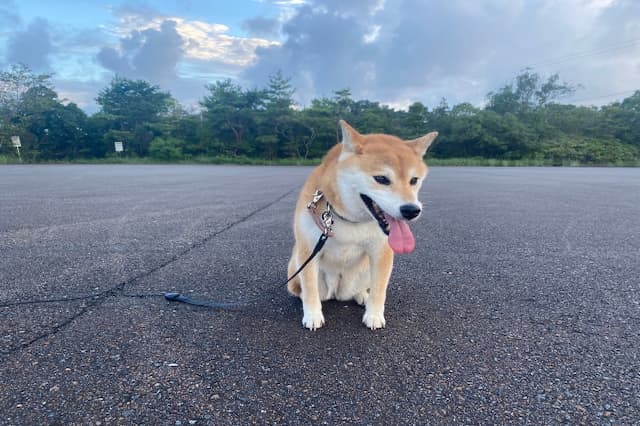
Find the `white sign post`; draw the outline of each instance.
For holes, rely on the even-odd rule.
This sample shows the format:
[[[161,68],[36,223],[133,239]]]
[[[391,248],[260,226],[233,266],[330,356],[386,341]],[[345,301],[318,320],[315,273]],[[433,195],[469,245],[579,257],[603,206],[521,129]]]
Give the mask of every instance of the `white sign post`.
[[[116,141],[115,140],[114,145],[115,152],[119,153],[123,152],[123,142],[121,141]]]
[[[19,136],[11,136],[11,141],[12,145],[16,148],[20,161],[21,161],[20,147],[21,147],[21,141]]]

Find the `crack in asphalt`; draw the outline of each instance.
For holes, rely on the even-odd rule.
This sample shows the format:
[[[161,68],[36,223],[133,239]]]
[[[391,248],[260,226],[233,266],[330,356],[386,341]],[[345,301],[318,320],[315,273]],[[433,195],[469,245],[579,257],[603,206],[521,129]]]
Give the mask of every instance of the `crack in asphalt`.
[[[85,305],[81,306],[81,309],[75,314],[54,325],[52,329],[35,337],[28,341],[7,350],[0,351],[0,355],[8,356],[18,351],[26,348],[46,338],[56,334],[82,316],[92,308],[101,304],[104,300],[121,292],[126,284],[126,282],[122,282],[116,286],[96,295],[79,298],[75,298],[75,300],[81,300],[94,299]],[[38,303],[53,303],[53,301],[47,301],[45,302],[35,302]],[[73,299],[66,299],[66,301],[70,301]],[[26,304],[29,302],[25,302],[21,304]]]
[[[237,220],[230,223],[199,241],[195,242],[185,249],[145,272],[124,281],[115,286],[97,294],[51,299],[7,302],[0,304],[0,308],[24,305],[60,303],[82,300],[91,300],[87,304],[81,307],[80,311],[59,323],[55,324],[52,329],[10,349],[0,351],[0,355],[9,356],[59,332],[86,314],[91,308],[99,306],[107,299],[111,297],[127,297],[136,298],[162,296],[163,293],[138,295],[124,293],[125,287],[141,279],[145,278],[175,262],[192,251],[203,246],[214,238],[230,229],[247,221],[260,212],[267,209],[294,192],[298,188],[293,188],[270,202],[254,210]]]

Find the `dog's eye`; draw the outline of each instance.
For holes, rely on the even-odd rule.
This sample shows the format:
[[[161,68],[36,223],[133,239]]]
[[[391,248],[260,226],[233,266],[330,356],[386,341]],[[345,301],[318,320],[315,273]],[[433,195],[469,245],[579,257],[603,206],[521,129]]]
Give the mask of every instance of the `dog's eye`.
[[[410,180],[410,185],[416,185],[418,182],[418,178],[416,177],[412,177]]]
[[[386,176],[380,175],[376,175],[378,176],[373,176],[374,180],[378,183],[382,185],[390,185],[391,183],[391,182]]]

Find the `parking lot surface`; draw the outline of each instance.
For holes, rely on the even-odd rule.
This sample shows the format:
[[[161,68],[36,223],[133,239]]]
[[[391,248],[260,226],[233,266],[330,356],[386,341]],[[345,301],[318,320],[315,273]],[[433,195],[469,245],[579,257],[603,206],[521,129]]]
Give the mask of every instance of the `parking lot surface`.
[[[415,253],[397,257],[386,302],[386,329],[371,331],[361,323],[363,308],[351,302],[324,302],[325,326],[314,333],[301,327],[301,305],[282,285],[293,240],[291,224],[296,195],[311,168],[224,166],[54,166],[0,166],[0,424],[9,424],[441,424],[507,424],[602,423],[638,424],[640,413],[640,169],[576,168],[433,168],[423,188],[424,215],[412,226],[418,244]],[[169,302],[158,295],[171,290],[198,299],[227,301],[258,300],[240,309],[216,310]]]

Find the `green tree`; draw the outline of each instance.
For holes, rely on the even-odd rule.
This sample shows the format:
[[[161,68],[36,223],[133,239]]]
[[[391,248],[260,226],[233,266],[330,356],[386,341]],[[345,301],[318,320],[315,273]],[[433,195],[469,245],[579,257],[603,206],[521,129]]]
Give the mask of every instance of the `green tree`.
[[[607,124],[611,126],[613,135],[618,139],[629,144],[640,148],[640,90],[618,103],[614,103],[604,109],[604,115],[608,120]]]
[[[203,115],[198,112],[189,112],[176,103],[166,118],[167,134],[173,137],[184,141],[183,151],[186,156],[203,155],[210,153],[206,144],[206,138],[202,138],[203,132]]]
[[[23,150],[28,155],[32,144],[35,148],[35,137],[27,132],[28,120],[31,111],[24,102],[32,103],[38,99],[34,95],[37,91],[44,92],[45,89],[52,91],[51,74],[35,74],[25,64],[13,65],[8,70],[0,71],[0,144],[6,147],[10,137],[14,135],[20,136],[24,143]]]
[[[341,141],[341,131],[338,123],[341,118],[349,122],[353,122],[351,115],[354,102],[349,88],[345,88],[334,92],[334,96],[332,100],[332,104],[335,112],[335,126],[336,142]]]
[[[0,141],[6,151],[8,138],[13,135],[20,135],[26,157],[33,159],[58,159],[82,157],[102,157],[113,152],[113,141],[124,140],[127,153],[170,161],[191,156],[223,153],[271,158],[295,157],[300,158],[321,157],[341,138],[338,119],[346,119],[362,133],[389,133],[408,139],[436,130],[441,134],[429,154],[439,157],[483,157],[504,159],[531,158],[548,159],[559,165],[569,162],[598,163],[631,163],[637,159],[640,146],[640,90],[623,100],[600,107],[568,105],[557,103],[563,97],[577,88],[561,81],[556,73],[546,79],[529,69],[516,76],[512,82],[489,94],[487,106],[481,109],[466,102],[450,106],[444,98],[433,110],[416,101],[405,112],[368,99],[354,100],[349,89],[337,90],[332,97],[313,99],[309,107],[300,110],[294,104],[295,87],[280,71],[270,77],[266,87],[246,90],[227,79],[206,86],[207,93],[200,103],[201,111],[186,111],[166,92],[144,81],[116,77],[97,97],[101,110],[89,117],[76,105],[59,98],[46,74],[35,74],[25,66],[16,65],[0,73]]]
[[[159,119],[161,115],[168,111],[173,103],[171,95],[167,92],[162,92],[159,87],[142,80],[133,80],[117,76],[112,79],[108,87],[100,91],[96,100],[101,107],[101,111],[105,114],[111,115],[115,120],[120,130],[132,130],[138,125],[150,123]]]
[[[308,156],[318,158],[324,155],[331,147],[337,143],[335,131],[336,131],[336,120],[333,101],[326,98],[313,99],[310,106],[301,112],[302,120],[306,122],[306,127],[313,129],[314,136],[312,142],[309,147]]]
[[[22,102],[25,94],[30,90],[39,87],[45,87],[51,89],[52,87],[50,74],[36,74],[27,66],[22,63],[17,65],[12,65],[8,70],[0,71],[0,110],[5,114],[8,112],[16,112],[17,108]]]
[[[519,120],[514,114],[508,113],[500,115],[492,111],[482,111],[478,116],[483,130],[482,135],[478,143],[478,149],[474,155],[492,158],[498,158],[519,159],[524,157],[534,149],[534,139],[531,130]]]
[[[101,112],[97,112],[87,118],[85,125],[87,136],[86,142],[80,152],[83,157],[94,158],[103,158],[114,151],[113,141],[106,137],[109,133],[112,125],[112,121],[111,117]]]
[[[291,83],[291,78],[285,78],[280,69],[274,75],[270,76],[268,85],[265,91],[266,105],[267,109],[283,114],[289,113],[294,104],[293,97],[295,90]]]
[[[285,78],[280,70],[269,78],[269,82],[264,92],[265,96],[265,107],[260,116],[260,135],[257,140],[260,152],[268,158],[285,157],[291,157],[299,154],[299,133],[302,129],[293,109],[293,96],[296,90],[292,87],[290,78]]]
[[[420,102],[415,102],[409,106],[407,113],[405,117],[403,126],[406,130],[408,139],[416,138],[426,134],[431,130],[429,127],[431,125],[430,120],[430,113],[427,107]]]
[[[174,161],[182,158],[182,146],[184,145],[184,141],[173,137],[166,138],[156,137],[151,141],[149,148],[149,153],[152,158],[164,161]]]
[[[429,155],[442,158],[459,156],[457,151],[451,148],[452,142],[456,142],[451,138],[452,128],[452,121],[450,115],[450,109],[446,99],[442,98],[439,103],[438,106],[433,109],[430,115],[430,119],[431,125],[429,126],[431,130],[435,130],[439,132],[439,136],[435,141],[429,151]]]
[[[206,126],[209,137],[215,140],[222,140],[227,153],[235,155],[242,154],[247,154],[251,152],[251,146],[245,143],[245,136],[255,130],[256,122],[256,111],[262,107],[265,101],[265,95],[263,91],[257,90],[245,90],[228,79],[205,86],[209,92],[200,103],[203,110],[204,127]]]
[[[568,83],[560,82],[559,74],[553,74],[545,80],[538,74],[527,68],[516,77],[514,82],[506,85],[496,92],[490,92],[488,95],[488,104],[487,109],[502,114],[509,112],[521,116],[542,107],[555,100],[575,92],[576,88]]]
[[[563,165],[572,163],[591,164],[613,164],[618,163],[622,164],[634,161],[638,155],[638,149],[634,146],[620,142],[621,141],[611,138],[596,138],[576,136],[561,135],[561,136],[544,142],[542,151],[541,152],[544,158],[552,160],[554,165]]]
[[[547,122],[554,130],[554,135],[561,133],[595,136],[606,130],[603,127],[603,115],[598,107],[593,107],[558,104],[551,104],[545,107],[545,115],[547,118]]]
[[[108,141],[123,140],[128,144],[128,149],[138,155],[143,156],[147,154],[149,145],[154,136],[162,132],[154,128],[154,124],[158,123],[169,110],[174,101],[168,92],[162,92],[159,87],[142,80],[133,80],[117,76],[112,79],[109,86],[101,91],[96,99],[101,108],[101,113],[110,118],[111,122],[110,130],[105,137]]]
[[[88,134],[86,129],[87,117],[85,113],[73,103],[65,105],[58,100],[56,93],[52,92],[49,99],[38,99],[38,103],[31,104],[27,124],[27,129],[34,137],[34,153],[38,153],[39,158],[46,159],[73,159],[85,153],[88,143]]]
[[[2,112],[0,122],[3,139],[15,134],[21,137],[22,149],[25,157],[31,159],[52,159],[73,158],[79,155],[87,141],[86,122],[88,116],[74,104],[70,103],[65,105],[63,100],[59,99],[58,94],[54,91],[50,82],[50,75],[32,73],[26,66],[20,65],[0,74],[0,108]]]

